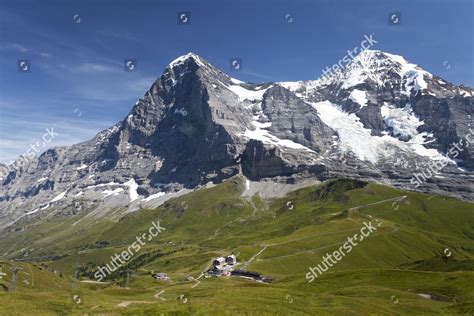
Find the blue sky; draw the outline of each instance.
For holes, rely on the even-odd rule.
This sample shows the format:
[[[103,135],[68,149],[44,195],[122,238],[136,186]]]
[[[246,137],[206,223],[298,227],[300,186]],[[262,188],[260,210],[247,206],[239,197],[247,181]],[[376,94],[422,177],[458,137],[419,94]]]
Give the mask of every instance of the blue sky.
[[[252,82],[315,79],[321,75],[322,69],[335,63],[346,54],[347,50],[359,45],[365,34],[372,34],[377,43],[374,48],[401,55],[453,83],[474,86],[473,21],[473,0],[233,0],[80,0],[75,1],[61,0],[28,1],[24,0],[0,0],[0,161],[9,162],[24,152],[45,134],[45,129],[53,127],[58,136],[49,145],[54,146],[74,143],[88,139],[101,130],[124,118],[138,98],[142,96],[171,60],[190,51],[197,53],[224,71],[239,79]],[[137,59],[137,72],[125,72],[122,61],[127,58]],[[231,72],[228,60],[234,57],[243,59],[243,70]],[[19,73],[17,67],[17,59],[31,60],[31,72]],[[191,13],[190,25],[177,24],[177,14],[182,11]],[[401,12],[401,25],[388,25],[389,12]]]

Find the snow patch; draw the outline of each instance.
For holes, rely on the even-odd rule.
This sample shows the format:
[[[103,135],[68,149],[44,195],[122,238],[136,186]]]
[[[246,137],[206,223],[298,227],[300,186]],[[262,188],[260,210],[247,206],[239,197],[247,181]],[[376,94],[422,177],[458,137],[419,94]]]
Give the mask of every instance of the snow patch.
[[[411,107],[408,103],[404,108],[389,107],[385,102],[381,109],[381,114],[384,119],[385,123],[393,129],[393,135],[400,135],[403,137],[408,137],[413,138],[420,134],[416,129],[424,123],[418,119],[413,112]],[[428,135],[425,132],[424,135]]]
[[[296,81],[298,82],[279,82],[278,84],[289,90],[293,92],[298,90],[302,88],[303,87],[303,83],[300,81]]]
[[[49,202],[53,203],[51,202],[56,202],[62,199],[63,199],[67,192],[67,190],[59,194]]]
[[[266,144],[270,144],[282,147],[305,150],[310,152],[314,152],[314,151],[300,144],[288,139],[281,139],[269,133],[270,132],[265,129],[270,127],[272,123],[270,122],[263,123],[259,121],[261,114],[260,114],[253,117],[253,121],[251,123],[255,126],[255,130],[251,130],[247,129],[244,133],[240,135],[245,137],[251,139],[259,140]]]
[[[418,155],[428,157],[435,160],[446,160],[451,161],[435,149],[428,149],[423,146],[424,141],[423,134],[418,134],[408,142],[404,142],[388,135],[378,136],[371,136],[371,129],[366,129],[354,113],[350,114],[345,112],[338,106],[327,101],[326,101],[311,104],[318,112],[323,122],[337,132],[340,140],[339,145],[343,151],[352,151],[359,159],[375,163],[381,158],[388,158],[393,159],[401,151],[409,151]],[[413,132],[409,129],[417,124],[412,121],[410,125],[406,126],[398,125],[400,129],[406,132]]]
[[[364,91],[356,89],[355,89],[350,93],[349,98],[349,99],[356,103],[357,103],[362,107],[366,106],[368,101],[367,98],[367,93]]]
[[[48,209],[47,208],[51,205],[49,203],[45,205],[46,206],[40,207],[40,210]]]
[[[167,194],[163,192],[159,192],[155,194],[153,194],[144,199],[143,198],[143,202],[147,202],[149,201],[163,196]]]
[[[120,194],[120,193],[124,191],[124,189],[122,188],[117,188],[114,190],[105,190],[100,193],[104,195],[104,198],[110,196],[116,196]]]
[[[191,58],[195,60],[198,65],[202,66],[206,65],[204,63],[199,56],[191,52],[187,54],[179,57],[173,60],[169,65],[170,68],[172,68],[183,63],[187,60]]]
[[[29,212],[25,213],[25,215],[30,215],[35,213],[39,211],[41,209],[38,208],[34,210]]]
[[[139,194],[137,193],[138,185],[134,179],[133,178],[123,184],[124,185],[128,187],[129,193],[130,202],[132,202],[139,198]]]
[[[399,73],[400,77],[405,79],[406,81],[404,85],[405,90],[400,91],[409,96],[414,89],[415,93],[419,91],[428,88],[427,83],[424,79],[425,76],[431,78],[432,76],[431,74],[421,69],[421,68],[414,64],[409,63],[406,59],[401,56],[387,53],[383,53],[394,61],[398,63],[401,67],[401,71]]]
[[[89,186],[83,189],[86,189],[84,190],[96,188],[98,187],[111,186],[119,186],[123,184],[112,182],[108,182],[110,183],[103,183],[90,186]]]
[[[239,80],[231,77],[230,79],[232,83],[233,81],[233,83],[239,85],[237,84],[242,84],[246,82],[244,82]]]
[[[263,96],[263,95],[268,89],[269,88],[258,90],[253,90],[247,89],[239,85],[232,85],[227,87],[227,88],[233,92],[238,96],[239,100],[239,101],[250,100],[248,101],[262,100]]]
[[[340,87],[343,89],[347,89],[362,83],[364,83],[367,78],[367,76],[364,71],[364,69],[353,69],[348,77],[344,81],[343,85]]]
[[[386,76],[388,72],[396,72],[402,80],[400,87],[402,94],[409,95],[428,88],[425,77],[432,78],[431,74],[425,71],[418,66],[409,62],[401,56],[374,50],[364,50],[349,63],[343,71],[334,73],[332,77],[337,81],[342,82],[341,89],[347,89],[366,82],[370,80],[380,87],[384,86],[386,82]]]
[[[473,95],[473,93],[467,90],[463,89],[459,89],[460,92],[459,92],[461,96],[466,97],[472,97]]]

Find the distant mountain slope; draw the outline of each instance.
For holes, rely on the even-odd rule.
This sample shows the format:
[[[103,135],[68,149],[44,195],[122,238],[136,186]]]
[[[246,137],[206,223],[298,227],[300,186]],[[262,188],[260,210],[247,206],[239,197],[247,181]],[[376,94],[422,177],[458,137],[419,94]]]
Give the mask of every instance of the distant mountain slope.
[[[0,185],[0,227],[8,226],[17,221],[33,217],[40,219],[84,213],[92,217],[108,216],[120,209],[122,213],[157,205],[170,198],[210,183],[218,183],[240,173],[254,181],[265,179],[278,183],[296,183],[309,179],[324,180],[334,176],[344,176],[387,184],[397,187],[450,195],[473,200],[472,144],[465,142],[470,129],[474,91],[470,88],[452,85],[398,56],[378,51],[366,51],[359,54],[348,67],[328,80],[298,82],[252,84],[239,81],[225,74],[202,58],[192,53],[180,57],[173,61],[132,109],[124,120],[98,134],[91,140],[75,145],[50,149],[30,163],[10,172]],[[416,184],[412,178],[415,173],[427,172],[427,166],[434,161],[447,164],[438,174]],[[450,143],[465,141],[455,158],[451,153]]]

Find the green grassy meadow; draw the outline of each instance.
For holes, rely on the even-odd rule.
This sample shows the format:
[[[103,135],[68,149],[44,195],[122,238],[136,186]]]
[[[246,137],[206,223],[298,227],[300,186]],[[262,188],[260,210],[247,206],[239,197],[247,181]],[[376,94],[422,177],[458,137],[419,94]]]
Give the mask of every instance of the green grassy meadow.
[[[199,190],[168,201],[157,209],[145,209],[128,214],[118,220],[89,219],[80,215],[67,218],[53,218],[43,223],[23,223],[13,232],[0,232],[0,248],[10,253],[0,263],[6,275],[0,281],[0,315],[143,315],[456,315],[474,315],[474,204],[447,197],[402,191],[380,185],[345,179],[335,179],[318,186],[308,187],[292,192],[283,198],[266,201],[255,195],[251,202],[240,196],[245,186],[242,178],[236,177],[214,187]],[[157,219],[166,230],[151,240],[123,267],[102,283],[88,282],[97,266],[107,263],[112,255],[125,249]],[[237,277],[213,277],[196,279],[209,268],[212,258],[233,253],[241,266],[251,260],[245,269],[258,272],[273,279],[270,284]],[[360,243],[341,260],[311,283],[304,278],[309,268],[321,262],[323,256],[336,250],[351,236],[360,231],[364,224],[370,222],[378,229]],[[51,257],[55,259],[38,262],[12,262],[16,258],[21,258],[21,248],[31,249],[30,257]],[[17,274],[16,290],[11,293],[11,266],[23,268]],[[172,282],[158,281],[150,276],[154,272],[162,272],[171,276]],[[132,269],[129,288],[125,288],[126,268]],[[79,266],[79,280],[73,284],[72,275]]]

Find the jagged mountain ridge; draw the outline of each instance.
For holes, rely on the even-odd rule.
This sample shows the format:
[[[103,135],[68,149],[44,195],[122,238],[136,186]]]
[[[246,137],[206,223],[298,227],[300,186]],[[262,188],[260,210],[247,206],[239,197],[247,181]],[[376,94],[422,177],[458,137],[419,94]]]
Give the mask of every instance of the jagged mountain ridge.
[[[339,175],[371,180],[410,189],[410,179],[414,171],[420,172],[431,159],[443,159],[450,145],[469,134],[474,91],[466,87],[456,87],[397,56],[378,51],[365,51],[354,59],[351,65],[328,80],[255,84],[245,83],[230,77],[197,55],[190,53],[174,60],[133,108],[124,120],[98,134],[91,140],[75,145],[50,149],[28,165],[10,173],[1,185],[0,225],[7,225],[22,218],[62,216],[69,213],[86,212],[91,216],[100,216],[118,208],[129,211],[144,207],[211,182],[217,183],[241,172],[252,181],[270,178],[275,182],[295,182],[309,178],[324,179]],[[459,155],[457,163],[445,167],[442,174],[423,184],[422,189],[472,199],[472,144]]]

